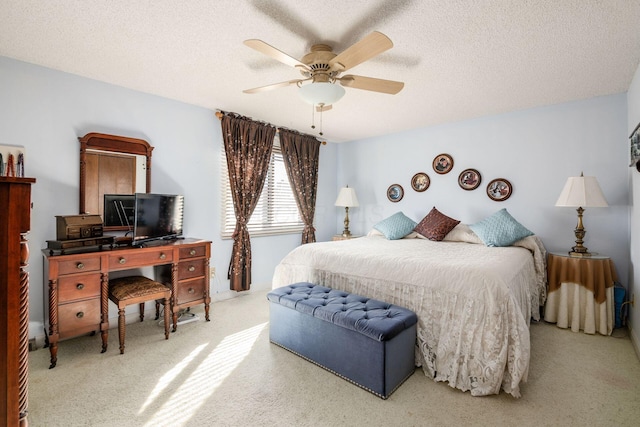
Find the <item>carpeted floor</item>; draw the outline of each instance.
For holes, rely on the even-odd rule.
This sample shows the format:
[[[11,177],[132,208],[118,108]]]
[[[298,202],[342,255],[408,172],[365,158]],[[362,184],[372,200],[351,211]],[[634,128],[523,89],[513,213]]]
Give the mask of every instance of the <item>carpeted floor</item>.
[[[57,367],[49,371],[49,349],[39,349],[29,354],[29,423],[31,427],[78,426],[366,426],[633,426],[640,425],[640,364],[629,339],[587,335],[560,329],[550,324],[532,324],[532,358],[528,382],[522,386],[522,398],[516,399],[506,394],[484,397],[474,397],[441,383],[435,383],[418,370],[386,401],[379,398],[269,342],[268,337],[269,310],[265,292],[251,292],[240,297],[211,304],[211,322],[205,322],[201,309],[195,309],[202,320],[182,325],[165,342],[162,327],[152,320],[127,325],[126,354],[119,355],[117,331],[112,329],[109,338],[109,350],[101,355],[99,336],[88,336],[60,342]]]

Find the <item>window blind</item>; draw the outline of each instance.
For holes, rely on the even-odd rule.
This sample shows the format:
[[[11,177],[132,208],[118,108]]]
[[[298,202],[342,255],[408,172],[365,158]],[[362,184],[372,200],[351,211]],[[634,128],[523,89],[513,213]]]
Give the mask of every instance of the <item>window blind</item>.
[[[249,232],[252,237],[283,234],[293,234],[302,232],[304,225],[300,217],[284,164],[278,136],[276,135],[270,161],[267,177],[258,203],[248,223]],[[230,239],[235,229],[236,221],[230,187],[225,153],[223,148],[221,158],[221,167],[222,217],[221,238]]]

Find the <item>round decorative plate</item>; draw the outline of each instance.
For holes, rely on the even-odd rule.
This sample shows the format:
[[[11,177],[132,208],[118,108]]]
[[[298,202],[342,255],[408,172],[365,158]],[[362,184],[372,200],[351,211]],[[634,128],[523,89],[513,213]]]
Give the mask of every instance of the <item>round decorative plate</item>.
[[[493,180],[488,184],[486,189],[488,197],[495,201],[503,201],[508,199],[512,193],[512,187],[511,183],[507,180],[503,178],[499,178]]]
[[[436,156],[433,160],[432,165],[435,172],[439,174],[445,174],[449,172],[453,167],[454,162],[452,158],[449,154],[443,153]]]
[[[404,194],[404,190],[402,186],[398,184],[393,184],[388,188],[387,193],[387,195],[388,199],[392,202],[398,202],[403,198]]]
[[[418,192],[422,192],[428,189],[430,185],[430,178],[426,173],[420,172],[414,175],[411,181],[411,185],[414,190]]]
[[[481,174],[475,169],[466,169],[460,173],[458,179],[458,183],[461,188],[465,190],[474,190],[480,185],[481,181]]]

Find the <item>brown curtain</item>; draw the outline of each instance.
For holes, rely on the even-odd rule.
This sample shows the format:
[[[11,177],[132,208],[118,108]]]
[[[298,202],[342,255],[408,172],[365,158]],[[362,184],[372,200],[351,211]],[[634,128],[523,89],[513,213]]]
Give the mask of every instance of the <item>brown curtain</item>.
[[[276,130],[274,126],[264,123],[257,122],[237,114],[227,113],[221,119],[222,130],[229,178],[236,219],[236,225],[233,235],[234,243],[228,273],[231,289],[237,291],[249,290],[251,282],[251,244],[247,224],[259,200],[267,174]]]
[[[311,136],[280,128],[280,140],[284,163],[300,214],[305,224],[302,235],[302,244],[316,242],[315,231],[313,224],[315,212],[317,188],[320,141]]]

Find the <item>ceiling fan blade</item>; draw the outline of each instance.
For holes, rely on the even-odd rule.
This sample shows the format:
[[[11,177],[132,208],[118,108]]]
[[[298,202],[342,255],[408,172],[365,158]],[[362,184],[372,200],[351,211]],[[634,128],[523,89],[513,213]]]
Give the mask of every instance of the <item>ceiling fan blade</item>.
[[[329,61],[330,69],[337,71],[344,71],[372,58],[393,47],[392,41],[385,35],[379,32],[375,31],[354,44]]]
[[[368,77],[353,75],[346,75],[339,79],[342,86],[359,89],[391,94],[397,94],[404,86],[403,82],[394,81]]]
[[[308,70],[308,66],[303,63],[283,52],[259,39],[250,39],[244,41],[244,44],[254,49],[255,50],[273,58],[283,63],[292,67],[301,67]]]
[[[293,85],[306,80],[307,79],[295,79],[297,80],[292,80],[284,82],[277,83],[265,86],[249,89],[243,90],[243,94],[244,93],[252,94],[275,89],[288,86]]]

